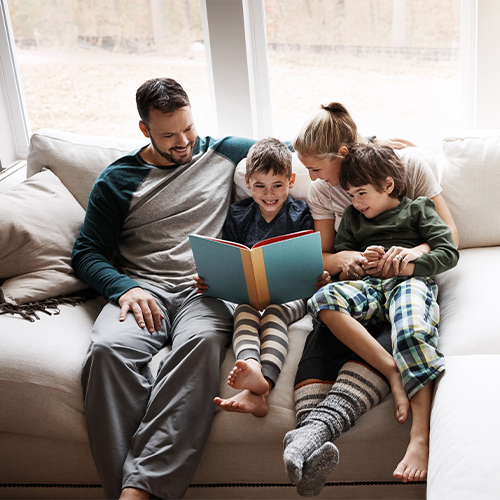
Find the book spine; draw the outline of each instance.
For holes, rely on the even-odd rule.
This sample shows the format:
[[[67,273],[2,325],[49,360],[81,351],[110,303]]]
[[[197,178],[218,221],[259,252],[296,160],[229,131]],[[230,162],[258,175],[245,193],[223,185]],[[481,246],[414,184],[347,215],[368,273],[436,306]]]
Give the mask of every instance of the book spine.
[[[255,279],[258,309],[262,310],[270,304],[270,298],[265,265],[263,252],[263,248],[256,248],[250,252],[252,261],[253,273]]]

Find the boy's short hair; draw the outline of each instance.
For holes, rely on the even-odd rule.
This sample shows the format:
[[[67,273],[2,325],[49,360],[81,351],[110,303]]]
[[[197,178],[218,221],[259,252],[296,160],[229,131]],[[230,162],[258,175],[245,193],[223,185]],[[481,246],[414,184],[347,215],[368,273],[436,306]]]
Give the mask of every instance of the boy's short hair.
[[[290,179],[292,174],[292,154],[290,150],[284,143],[277,139],[273,138],[264,138],[253,144],[248,153],[246,163],[246,172],[248,179],[257,172],[266,174],[272,172],[273,175],[282,175]]]
[[[386,181],[387,177],[391,177],[394,181],[394,188],[390,195],[391,197],[400,199],[406,194],[406,168],[393,149],[387,146],[374,146],[370,144],[354,144],[349,147],[349,152],[342,162],[339,179],[339,183],[342,188],[346,190],[350,187],[357,187],[369,184],[373,185],[377,191],[382,192],[386,186]]]
[[[147,81],[140,86],[136,93],[136,101],[138,112],[143,123],[148,127],[149,117],[151,109],[156,109],[166,114],[170,114],[185,106],[190,106],[190,102],[187,94],[179,83],[172,79],[168,78],[155,78]]]

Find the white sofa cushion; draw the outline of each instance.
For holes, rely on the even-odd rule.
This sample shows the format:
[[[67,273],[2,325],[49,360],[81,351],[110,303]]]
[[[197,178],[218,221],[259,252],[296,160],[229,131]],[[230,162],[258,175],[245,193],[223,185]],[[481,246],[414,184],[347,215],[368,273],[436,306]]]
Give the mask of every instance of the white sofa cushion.
[[[469,134],[448,137],[443,140],[444,167],[441,183],[443,190],[443,194],[457,227],[460,239],[459,248],[482,247],[487,246],[500,245],[500,225],[497,220],[500,209],[500,199],[498,195],[500,188],[500,131],[492,131],[485,133],[474,131]]]
[[[27,161],[27,173],[28,177],[32,175],[46,167],[54,172],[83,208],[87,207],[89,193],[96,179],[101,171],[117,159],[131,151],[147,144],[147,140],[141,141],[124,140],[111,137],[101,137],[80,135],[52,129],[42,129],[32,135],[29,155]]]
[[[85,212],[55,174],[47,170],[38,173],[12,189],[0,195],[0,233],[2,237],[0,248],[0,280],[5,280],[1,285],[1,294],[5,301],[16,305],[79,291],[89,287],[77,278],[71,266],[71,256],[74,243],[84,219]]]

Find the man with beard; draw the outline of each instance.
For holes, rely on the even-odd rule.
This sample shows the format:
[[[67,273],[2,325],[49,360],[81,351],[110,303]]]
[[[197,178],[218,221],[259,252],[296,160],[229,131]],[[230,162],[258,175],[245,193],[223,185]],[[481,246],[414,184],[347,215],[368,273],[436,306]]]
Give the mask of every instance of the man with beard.
[[[91,343],[82,371],[85,412],[91,449],[107,498],[183,498],[200,460],[214,416],[213,401],[219,390],[219,370],[232,334],[233,309],[224,301],[196,293],[193,278],[195,267],[187,235],[197,233],[213,237],[220,236],[230,201],[234,169],[255,141],[230,136],[219,140],[198,137],[193,121],[189,99],[182,87],[174,80],[161,78],[147,81],[138,89],[136,97],[141,130],[150,140],[150,144],[119,159],[102,172],[91,191],[86,217],[73,251],[73,265],[78,275],[109,300],[97,319],[91,334]],[[154,379],[149,368],[150,360],[166,344],[173,346]]]

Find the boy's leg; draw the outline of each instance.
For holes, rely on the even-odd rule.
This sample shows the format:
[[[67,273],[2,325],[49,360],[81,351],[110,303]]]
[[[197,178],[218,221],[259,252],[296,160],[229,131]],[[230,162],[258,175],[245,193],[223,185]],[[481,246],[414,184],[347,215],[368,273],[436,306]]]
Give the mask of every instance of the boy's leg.
[[[390,317],[392,321],[394,352],[394,356],[402,375],[405,387],[411,399],[412,419],[412,426],[410,434],[410,442],[405,456],[394,472],[394,476],[405,482],[422,480],[426,478],[429,449],[429,431],[433,384],[436,377],[444,371],[444,358],[437,348],[438,339],[439,307],[436,300],[437,294],[437,287],[433,281],[427,278],[411,278],[395,287],[388,300]]]
[[[260,313],[250,305],[242,304],[236,307],[234,314],[233,348],[236,360],[253,358],[260,363],[260,343],[259,334],[261,319]]]
[[[372,391],[376,391],[382,396],[389,393],[390,389],[386,379],[380,374],[370,369],[365,362],[339,341],[324,325],[317,323],[307,339],[302,357],[297,371],[295,393],[297,417],[297,430],[308,423],[308,416],[325,397],[328,392],[323,389],[332,388],[332,383],[327,380],[338,380],[344,387],[333,391],[340,400],[338,406],[345,409],[351,417],[351,428],[363,413],[359,411],[360,404],[357,400],[357,394],[368,394]],[[327,479],[328,474],[335,468],[339,458],[337,448],[331,443],[325,443],[304,460],[301,475],[301,479],[297,485],[297,492],[304,496],[314,496],[320,493]],[[383,322],[370,327],[370,332],[384,348],[388,352],[392,352],[391,329],[389,323]],[[343,384],[339,375],[341,370],[356,372],[363,365],[368,371],[368,377],[363,376],[362,369],[357,373],[355,385]],[[337,436],[348,430],[349,426],[339,425],[333,433]],[[329,426],[337,424],[338,419],[331,417]],[[377,404],[377,399],[373,398],[373,405]],[[325,423],[328,417],[324,413]],[[295,437],[300,437],[300,433],[296,433]]]
[[[426,479],[427,473],[429,450],[430,417],[431,411],[433,386],[435,382],[431,381],[416,393],[411,400],[412,420],[412,424],[410,434],[410,441],[405,456],[394,471],[394,477],[400,479],[404,482],[422,481]]]
[[[250,413],[257,417],[264,417],[268,412],[268,402],[269,382],[263,377],[260,361],[260,350],[261,344],[259,336],[259,331],[261,320],[260,312],[248,305],[238,305],[235,311],[234,323],[233,346],[236,358],[236,362],[228,377],[228,384],[236,389],[243,389],[239,393],[232,397],[225,399],[218,397],[214,398],[215,404],[226,411],[242,413]]]
[[[120,307],[110,302],[104,307],[96,321],[91,334],[91,344],[84,362],[81,376],[84,398],[85,417],[92,454],[107,498],[119,498],[122,488],[123,468],[132,438],[138,428],[145,413],[154,381],[148,365],[152,358],[165,343],[170,325],[168,312],[163,304],[157,299],[165,318],[162,324],[162,331],[151,334],[138,326],[133,314],[128,314],[123,322],[118,321]]]
[[[288,350],[288,325],[304,316],[306,312],[306,305],[304,300],[298,300],[287,304],[277,305],[271,305],[266,308],[262,315],[260,332],[261,342],[261,353],[262,375],[272,382],[272,388],[275,385],[283,366]]]
[[[233,342],[233,347],[236,359],[236,363],[228,378],[228,384],[236,389],[247,389],[257,394],[262,394],[268,392],[269,386],[262,374],[261,363],[261,342],[259,332],[260,332],[261,318],[260,312],[248,305],[238,305],[235,311]]]
[[[439,309],[437,302],[437,287],[431,278],[410,278],[398,284],[389,295],[386,304],[392,325],[392,338],[394,349],[394,358],[402,376],[404,386],[410,398],[431,381],[444,371],[444,358],[437,348],[438,341]]]
[[[233,309],[222,300],[200,295],[193,290],[175,294],[176,299],[172,307],[172,348],[160,369],[143,419],[132,440],[124,468],[124,487],[131,487],[148,491],[156,497],[177,499],[183,497],[191,481],[200,460],[212,423],[214,414],[213,399],[219,390],[219,370],[231,338],[233,322]]]
[[[385,314],[382,304],[380,288],[381,280],[362,281],[336,283],[322,289],[311,298],[308,304],[313,315],[320,318],[337,338],[387,378],[389,382],[394,400],[395,416],[398,422],[403,422],[406,418],[409,407],[408,398],[401,382],[401,376],[392,355],[386,352],[359,321],[369,322],[383,318]]]
[[[379,374],[361,362],[350,361],[346,363],[340,371],[337,379],[323,402],[310,412],[299,428],[288,432],[284,439],[285,447],[284,458],[286,469],[292,484],[300,484],[298,490],[300,494],[309,491],[321,490],[328,474],[335,468],[338,462],[338,450],[334,447],[322,447],[325,443],[333,441],[353,426],[358,418],[371,408],[379,403],[389,392],[389,386]],[[329,463],[328,467],[319,465]]]

